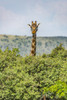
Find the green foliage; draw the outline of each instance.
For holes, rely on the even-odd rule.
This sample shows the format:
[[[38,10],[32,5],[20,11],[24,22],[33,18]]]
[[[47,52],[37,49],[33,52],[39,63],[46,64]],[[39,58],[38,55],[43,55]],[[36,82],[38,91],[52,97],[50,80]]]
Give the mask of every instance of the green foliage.
[[[56,48],[52,50],[52,54],[51,52],[50,56],[54,57],[58,55],[63,53],[64,49],[62,46],[62,44],[60,44],[60,45],[56,47]]]
[[[13,50],[9,50],[7,47],[3,52],[0,48],[0,100],[38,100],[44,95],[45,95],[52,100],[67,100],[67,50],[66,50],[61,46],[60,45],[54,49],[51,54],[47,55],[48,54],[44,54],[41,56],[34,56],[36,57],[29,56],[23,57],[19,55],[19,50],[15,48]]]
[[[49,87],[44,87],[44,93],[47,94],[47,97],[52,98],[50,99],[57,100],[59,98],[61,100],[67,100],[67,84],[64,82],[57,80],[59,81],[57,81],[52,85]]]
[[[6,48],[4,52],[1,50],[0,51],[0,71],[4,71],[4,68],[9,67],[13,67],[11,66],[16,65],[19,54],[19,50],[16,48],[15,47],[12,51],[7,48]]]
[[[41,56],[44,58],[47,56],[45,53]]]

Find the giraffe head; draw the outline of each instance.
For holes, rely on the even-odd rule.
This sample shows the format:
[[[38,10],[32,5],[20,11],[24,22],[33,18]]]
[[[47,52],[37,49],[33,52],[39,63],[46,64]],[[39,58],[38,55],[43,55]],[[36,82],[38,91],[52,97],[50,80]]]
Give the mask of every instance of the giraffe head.
[[[31,28],[32,34],[35,34],[37,32],[38,28],[38,27],[40,23],[37,25],[37,21],[33,22],[32,20],[32,25],[28,24]]]

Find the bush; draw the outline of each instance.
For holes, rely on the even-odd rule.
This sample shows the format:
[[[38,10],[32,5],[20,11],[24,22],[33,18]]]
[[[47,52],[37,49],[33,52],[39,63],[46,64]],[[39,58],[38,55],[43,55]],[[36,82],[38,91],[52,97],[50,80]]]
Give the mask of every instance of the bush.
[[[52,100],[67,100],[67,82],[67,50],[66,50],[62,47],[58,47],[54,49],[50,55],[43,54],[42,56],[33,56],[35,57],[30,56],[22,57],[19,55],[19,52],[16,48],[12,50],[12,51],[7,48],[5,51],[0,50],[0,100],[38,100],[44,95],[48,95],[46,96]]]

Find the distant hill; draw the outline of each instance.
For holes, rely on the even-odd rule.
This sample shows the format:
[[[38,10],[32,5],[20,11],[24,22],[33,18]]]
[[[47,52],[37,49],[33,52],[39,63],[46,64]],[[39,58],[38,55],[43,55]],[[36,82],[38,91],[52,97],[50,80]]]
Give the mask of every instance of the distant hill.
[[[31,46],[31,41],[32,37],[23,36],[19,36],[5,35],[0,35],[0,48],[3,50],[5,50],[7,47],[12,50],[12,48],[19,48],[20,53],[22,56],[29,55],[30,54]],[[53,49],[61,43],[63,44],[63,48],[64,46],[66,50],[67,48],[67,37],[37,37],[37,51],[36,51],[38,56],[38,54],[41,54],[46,53],[46,54],[51,52],[52,50]]]

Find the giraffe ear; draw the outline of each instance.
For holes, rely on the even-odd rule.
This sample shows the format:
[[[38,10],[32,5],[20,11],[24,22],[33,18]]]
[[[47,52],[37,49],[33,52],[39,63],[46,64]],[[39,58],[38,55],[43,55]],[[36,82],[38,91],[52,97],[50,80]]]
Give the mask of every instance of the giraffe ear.
[[[29,23],[28,26],[31,26]]]
[[[39,26],[41,24],[39,23],[37,26]]]

